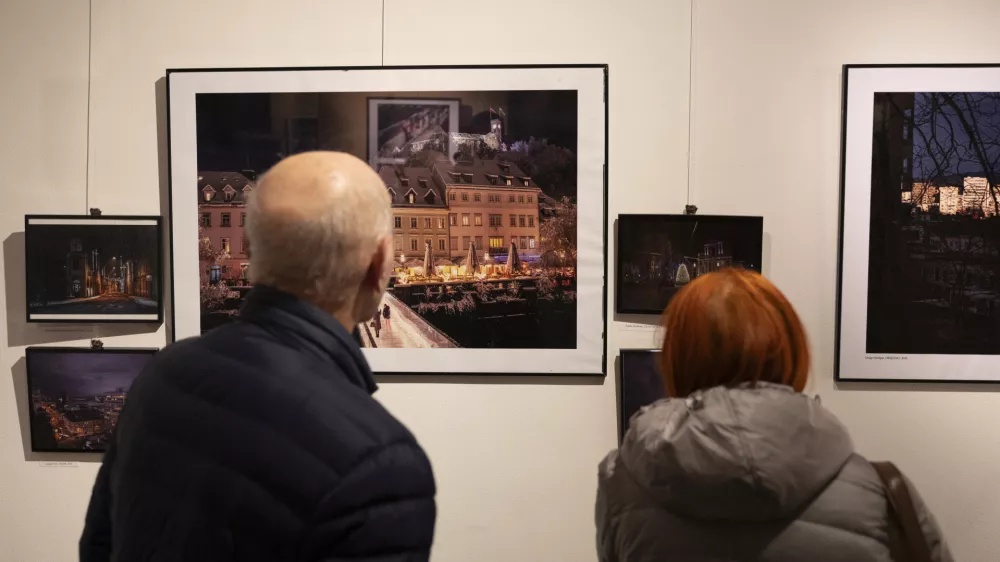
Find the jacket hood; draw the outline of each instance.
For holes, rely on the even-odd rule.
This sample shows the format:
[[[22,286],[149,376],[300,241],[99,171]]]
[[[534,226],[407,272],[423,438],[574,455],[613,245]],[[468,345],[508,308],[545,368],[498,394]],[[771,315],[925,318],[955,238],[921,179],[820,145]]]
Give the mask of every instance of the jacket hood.
[[[757,521],[786,518],[800,510],[833,480],[853,453],[853,445],[843,425],[815,399],[798,393],[789,387],[764,383],[733,388],[718,387],[696,393],[686,399],[667,399],[645,408],[633,420],[614,464],[621,463],[639,485],[671,511],[691,517],[710,520]]]

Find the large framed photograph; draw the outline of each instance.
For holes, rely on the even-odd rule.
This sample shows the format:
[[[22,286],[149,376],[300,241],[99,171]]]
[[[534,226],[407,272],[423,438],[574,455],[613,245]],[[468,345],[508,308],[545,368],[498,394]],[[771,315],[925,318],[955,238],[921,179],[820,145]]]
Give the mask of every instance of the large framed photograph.
[[[350,153],[369,163],[382,177],[393,206],[394,273],[388,294],[370,320],[358,325],[366,356],[375,372],[386,374],[432,373],[601,375],[605,374],[606,164],[607,136],[606,65],[576,66],[357,68],[353,69],[173,70],[168,72],[170,133],[174,327],[177,338],[198,334],[231,321],[252,284],[251,263],[243,230],[246,208],[258,178],[283,157],[308,148]],[[315,143],[290,143],[287,123],[315,123]]]
[[[617,222],[616,313],[661,315],[676,292],[700,275],[726,268],[735,267],[761,271],[763,236],[763,217],[754,216],[670,215],[620,215]]]
[[[368,161],[374,166],[389,164],[405,165],[412,156],[430,146],[436,146],[441,153],[452,154],[459,137],[459,114],[461,101],[457,99],[444,100],[427,98],[401,99],[372,98],[368,100],[367,116],[368,122]]]
[[[109,323],[156,323],[162,321],[163,309],[162,286],[162,238],[160,216],[48,216],[30,215],[25,217],[26,304],[27,322]]]
[[[107,448],[132,383],[158,350],[114,348],[97,349],[62,347],[29,347],[26,351],[26,360],[30,415],[31,450],[35,452],[103,452]]]
[[[844,112],[840,268],[835,378],[846,381],[1000,381],[1000,208],[997,191],[1000,169],[1000,66],[990,65],[849,65],[844,68]]]

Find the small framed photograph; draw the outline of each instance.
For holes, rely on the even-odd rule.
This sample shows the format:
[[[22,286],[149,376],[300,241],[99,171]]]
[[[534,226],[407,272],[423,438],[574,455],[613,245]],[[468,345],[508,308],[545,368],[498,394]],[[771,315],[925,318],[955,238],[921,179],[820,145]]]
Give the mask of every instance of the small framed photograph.
[[[25,216],[26,308],[28,322],[97,323],[159,323],[163,318],[162,249],[161,218],[154,216]]]
[[[367,111],[368,125],[368,148],[369,162],[373,164],[405,164],[411,156],[432,146],[444,154],[453,155],[455,146],[454,138],[459,132],[460,99],[430,99],[426,98],[406,99],[369,98]]]
[[[622,441],[629,427],[631,419],[644,407],[666,397],[666,393],[658,364],[660,357],[661,351],[653,349],[622,349],[619,358],[619,371],[618,375],[619,401],[618,407],[619,419],[619,442]]]
[[[131,385],[158,350],[154,349],[43,347],[29,347],[26,351],[26,360],[30,415],[31,450],[35,452],[102,452],[107,449]]]
[[[616,313],[661,315],[676,292],[700,275],[730,267],[736,267],[761,272],[763,237],[763,218],[750,216],[672,215],[620,215],[618,219],[618,253],[616,283]]]

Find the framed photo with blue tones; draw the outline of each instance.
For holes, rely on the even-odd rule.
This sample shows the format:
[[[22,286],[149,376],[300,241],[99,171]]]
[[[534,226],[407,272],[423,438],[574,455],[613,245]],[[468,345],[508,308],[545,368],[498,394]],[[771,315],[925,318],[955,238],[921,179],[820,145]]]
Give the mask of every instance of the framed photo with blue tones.
[[[31,450],[35,452],[104,452],[108,446],[132,383],[158,350],[154,349],[45,347],[28,347],[26,353]]]
[[[841,381],[995,382],[1000,381],[1000,147],[1000,65],[849,65],[844,68],[841,209],[835,375]]]

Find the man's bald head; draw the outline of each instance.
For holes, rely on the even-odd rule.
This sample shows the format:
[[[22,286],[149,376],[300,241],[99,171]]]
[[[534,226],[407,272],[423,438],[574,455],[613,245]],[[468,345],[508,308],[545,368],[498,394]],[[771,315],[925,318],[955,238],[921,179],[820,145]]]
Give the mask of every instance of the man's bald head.
[[[361,160],[348,154],[332,152],[309,152],[290,157],[280,162],[263,176],[249,204],[247,220],[247,233],[252,254],[251,275],[253,280],[294,294],[334,314],[346,307],[364,308],[378,305],[370,302],[369,288],[380,298],[388,275],[388,263],[390,259],[391,209],[386,187],[379,176]],[[371,315],[371,310],[350,311],[349,315]],[[349,320],[359,322],[363,316]],[[366,302],[354,303],[360,297]]]

